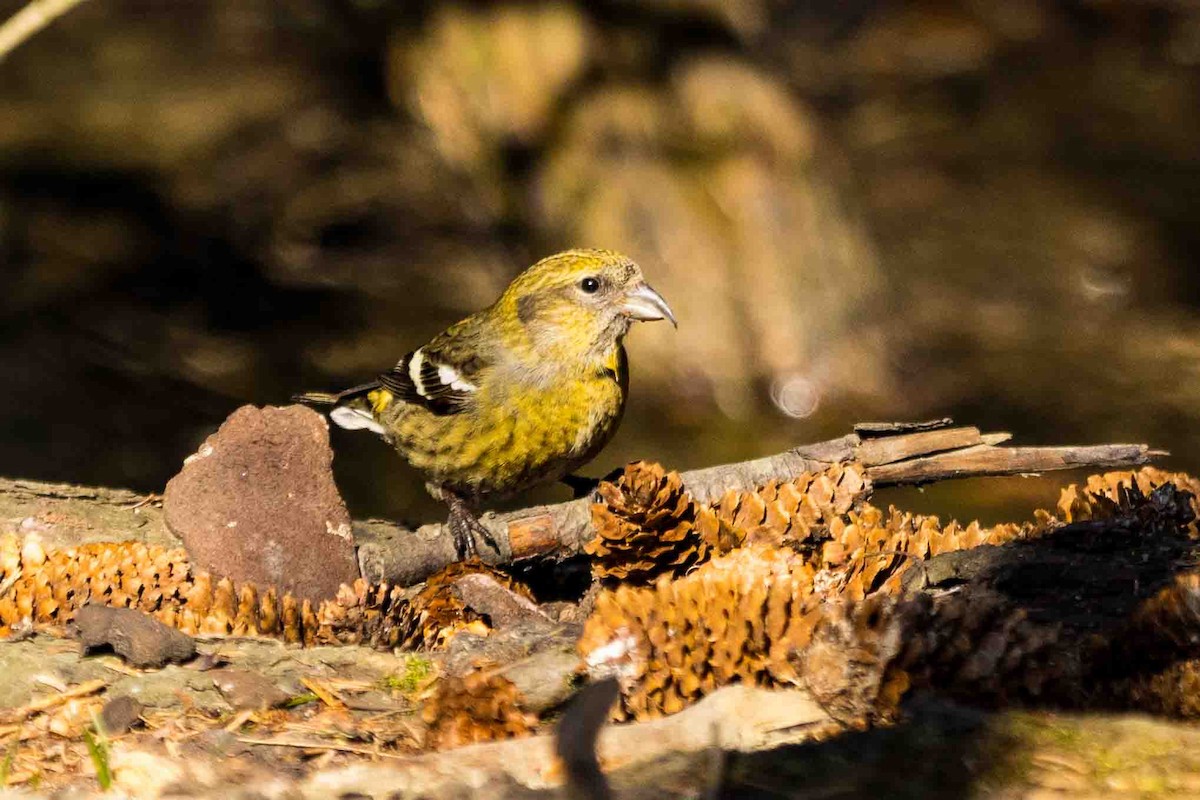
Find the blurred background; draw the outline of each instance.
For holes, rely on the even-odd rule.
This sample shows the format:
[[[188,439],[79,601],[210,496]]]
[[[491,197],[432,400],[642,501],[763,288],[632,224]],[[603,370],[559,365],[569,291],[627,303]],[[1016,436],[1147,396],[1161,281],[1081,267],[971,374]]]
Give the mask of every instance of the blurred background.
[[[597,475],[636,457],[685,468],[756,456],[845,433],[854,421],[950,416],[1036,444],[1144,441],[1174,451],[1173,466],[1200,468],[1200,4],[1189,0],[955,0],[902,3],[846,0],[603,0],[596,2],[399,3],[370,0],[88,0],[0,62],[0,475],[159,490],[203,439],[239,404],[283,404],[294,391],[341,388],[368,379],[448,323],[491,302],[515,273],[541,256],[575,245],[614,248],[633,256],[674,307],[681,326],[641,325],[630,334],[633,392],[624,427],[592,468]],[[417,520],[442,515],[401,461],[372,436],[334,430],[337,478],[354,515]],[[1053,499],[1048,483],[1015,479],[935,487],[908,506],[993,520]],[[0,0],[3,18],[23,3]]]

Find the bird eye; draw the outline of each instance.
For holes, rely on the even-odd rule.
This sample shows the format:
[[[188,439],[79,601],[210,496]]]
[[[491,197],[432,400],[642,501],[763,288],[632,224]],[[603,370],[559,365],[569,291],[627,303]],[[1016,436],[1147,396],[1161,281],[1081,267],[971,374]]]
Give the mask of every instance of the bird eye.
[[[593,294],[599,290],[600,286],[600,281],[594,277],[585,277],[580,283],[580,288],[586,293]]]

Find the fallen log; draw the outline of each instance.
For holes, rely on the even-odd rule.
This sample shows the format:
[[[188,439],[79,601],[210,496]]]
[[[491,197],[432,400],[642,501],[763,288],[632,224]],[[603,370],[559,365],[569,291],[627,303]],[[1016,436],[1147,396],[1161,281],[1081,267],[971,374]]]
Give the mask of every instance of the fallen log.
[[[974,427],[953,427],[950,419],[923,423],[868,423],[857,426],[854,433],[828,441],[800,446],[772,456],[682,473],[685,486],[700,503],[712,502],[728,490],[749,490],[772,481],[790,481],[806,472],[822,471],[836,464],[855,462],[863,466],[868,481],[862,492],[863,500],[877,487],[915,485],[956,478],[1029,474],[1080,468],[1107,469],[1142,466],[1163,453],[1142,444],[1041,447],[1002,447],[1011,436],[1007,433],[983,433]],[[490,563],[502,564],[547,557],[562,559],[580,554],[593,534],[590,513],[591,499],[585,498],[557,504],[538,506],[502,514],[488,513],[481,517],[498,548],[482,547],[481,556]],[[388,522],[375,520],[354,523],[361,572],[366,579],[402,585],[417,583],[457,559],[453,539],[442,523],[427,524],[414,531]]]

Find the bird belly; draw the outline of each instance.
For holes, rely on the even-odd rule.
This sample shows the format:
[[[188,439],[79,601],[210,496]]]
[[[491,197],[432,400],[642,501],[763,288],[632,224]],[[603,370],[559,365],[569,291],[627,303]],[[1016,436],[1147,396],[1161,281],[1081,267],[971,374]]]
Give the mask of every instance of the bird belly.
[[[611,437],[619,423],[624,403],[624,391],[614,380],[599,379],[591,381],[578,381],[553,391],[510,391],[498,402],[481,402],[478,407],[462,413],[438,416],[418,407],[401,404],[392,420],[382,420],[392,433],[397,451],[425,475],[431,484],[477,499],[502,499],[539,484],[557,480],[593,458]]]

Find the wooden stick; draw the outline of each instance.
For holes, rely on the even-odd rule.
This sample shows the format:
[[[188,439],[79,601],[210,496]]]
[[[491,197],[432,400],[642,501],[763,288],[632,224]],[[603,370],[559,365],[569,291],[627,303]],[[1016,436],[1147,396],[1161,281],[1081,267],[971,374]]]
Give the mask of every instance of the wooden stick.
[[[824,442],[801,446],[765,458],[685,472],[682,477],[687,488],[699,502],[710,503],[729,490],[751,490],[772,481],[790,481],[806,472],[822,471],[835,464],[855,462],[863,466],[869,481],[861,496],[868,497],[875,487],[921,484],[954,478],[1038,473],[1077,468],[1108,469],[1144,465],[1162,453],[1142,444],[1050,447],[1001,447],[1012,436],[1007,433],[984,434],[974,427],[951,427],[948,419],[925,423],[872,423],[856,427],[855,433]],[[489,563],[507,563],[541,557],[565,558],[580,554],[592,535],[589,498],[557,504],[540,506],[502,514],[485,514],[481,520],[498,544],[498,552],[482,546],[481,554]],[[457,559],[453,540],[442,524],[428,524],[414,531],[382,521],[355,522],[360,568],[365,579],[403,585],[415,584]]]
[[[239,712],[226,724],[221,728],[228,733],[234,733],[253,717],[256,712],[252,709],[244,709]]]
[[[896,463],[876,465],[867,471],[877,485],[919,484],[964,477],[1031,474],[1080,468],[1107,469],[1146,464],[1152,457],[1163,454],[1141,445],[1107,445],[1084,447],[999,448],[985,443],[975,446]]]
[[[411,759],[412,756],[401,754],[385,752],[369,748],[315,740],[265,739],[238,737],[237,741],[244,744],[332,751],[343,752],[389,759]]]
[[[337,709],[345,709],[345,703],[340,700],[332,690],[324,686],[315,679],[307,677],[301,677],[301,683],[320,699],[324,704],[330,708]]]

